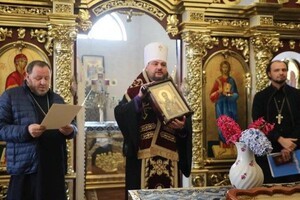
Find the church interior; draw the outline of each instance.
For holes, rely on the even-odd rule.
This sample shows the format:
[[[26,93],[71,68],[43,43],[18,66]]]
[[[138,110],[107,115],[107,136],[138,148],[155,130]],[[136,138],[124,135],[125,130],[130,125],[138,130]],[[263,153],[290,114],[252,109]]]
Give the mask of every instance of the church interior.
[[[219,188],[218,191],[226,192],[230,184],[228,176],[229,170],[236,158],[236,151],[232,148],[223,148],[220,144],[216,123],[214,102],[210,98],[210,92],[215,80],[220,74],[219,64],[225,60],[231,64],[231,75],[236,81],[239,93],[238,106],[238,123],[244,130],[251,121],[251,108],[254,94],[267,86],[270,81],[265,73],[266,64],[273,60],[289,60],[288,80],[294,87],[299,88],[300,50],[300,1],[292,0],[0,0],[0,95],[5,89],[5,79],[14,69],[14,56],[21,53],[26,55],[29,61],[40,59],[49,63],[53,68],[52,90],[61,95],[67,103],[84,106],[77,115],[76,119],[79,132],[75,139],[67,142],[68,152],[68,172],[66,176],[66,192],[70,200],[87,200],[124,199],[125,177],[125,160],[122,154],[122,135],[114,117],[114,107],[118,104],[131,81],[143,68],[143,48],[147,44],[156,40],[165,44],[169,47],[168,70],[193,112],[192,120],[193,140],[192,172],[189,178],[183,177],[181,187],[192,193],[194,188]],[[0,141],[1,156],[0,165],[0,199],[5,199],[9,177],[6,171],[4,155],[5,143]],[[131,199],[143,199],[133,195]]]

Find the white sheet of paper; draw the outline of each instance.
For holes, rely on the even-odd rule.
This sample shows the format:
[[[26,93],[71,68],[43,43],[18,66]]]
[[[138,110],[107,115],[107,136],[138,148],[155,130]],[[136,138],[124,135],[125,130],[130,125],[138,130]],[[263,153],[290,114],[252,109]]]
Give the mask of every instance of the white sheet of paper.
[[[58,129],[62,127],[70,124],[82,107],[83,106],[78,105],[62,104],[52,104],[47,114],[43,120],[41,124],[41,125],[46,126],[46,129]]]

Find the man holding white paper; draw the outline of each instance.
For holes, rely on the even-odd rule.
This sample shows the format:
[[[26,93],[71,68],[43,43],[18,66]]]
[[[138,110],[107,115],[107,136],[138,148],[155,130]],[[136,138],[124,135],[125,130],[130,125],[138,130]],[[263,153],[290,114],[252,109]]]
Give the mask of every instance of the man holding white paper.
[[[71,139],[75,137],[77,129],[74,123],[67,124],[60,128],[48,130],[45,126],[41,125],[41,123],[48,112],[52,104],[64,104],[63,98],[49,89],[51,80],[51,68],[46,62],[37,60],[32,62],[27,66],[25,80],[22,86],[6,90],[0,97],[0,140],[6,141],[6,149],[7,171],[11,176],[8,191],[7,200],[66,200],[65,183],[65,176],[67,168],[67,162],[66,139]],[[61,115],[65,114],[62,111]]]

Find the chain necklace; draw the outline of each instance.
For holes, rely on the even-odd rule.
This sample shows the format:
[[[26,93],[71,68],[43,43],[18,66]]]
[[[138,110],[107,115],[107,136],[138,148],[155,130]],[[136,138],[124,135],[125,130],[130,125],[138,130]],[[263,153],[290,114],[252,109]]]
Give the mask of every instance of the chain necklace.
[[[278,113],[276,117],[278,125],[279,123],[280,125],[283,119],[283,116],[281,115],[283,108],[286,98],[284,96],[284,98],[281,105],[280,110],[276,99],[274,96],[274,100],[276,108]]]
[[[44,110],[38,102],[30,92],[30,95],[36,104],[39,108],[42,113],[46,116],[46,112]],[[47,110],[48,108],[47,112],[49,109],[49,98],[47,93]]]

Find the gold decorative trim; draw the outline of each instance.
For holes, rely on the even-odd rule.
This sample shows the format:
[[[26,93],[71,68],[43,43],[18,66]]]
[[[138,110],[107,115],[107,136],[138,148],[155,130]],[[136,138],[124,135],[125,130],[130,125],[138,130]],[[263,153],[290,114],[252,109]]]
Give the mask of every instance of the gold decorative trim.
[[[225,37],[226,38],[222,38],[222,43],[224,47],[228,47],[229,45],[229,40],[230,42],[229,38]]]
[[[226,172],[222,171],[215,171],[217,172],[208,173],[208,178],[207,176],[208,180],[207,181],[208,185],[217,186],[226,186],[231,185],[228,174],[227,170]]]
[[[245,62],[249,62],[250,55],[249,50],[249,44],[248,39],[238,38],[234,38],[236,39],[232,39],[232,46],[235,46],[238,50],[242,51],[242,55],[244,56]]]
[[[174,135],[170,134],[167,132],[162,131],[161,133],[161,137],[165,139],[174,143],[176,143],[176,139]]]
[[[142,173],[141,180],[141,188],[144,189],[149,189],[148,183],[150,178],[154,178],[154,180],[157,175],[159,176],[163,174],[164,174],[165,178],[171,183],[169,183],[171,188],[177,188],[178,186],[178,175],[177,177],[178,169],[178,165],[177,161],[165,159],[160,159],[156,160],[151,157],[142,160],[142,166],[141,175]]]
[[[144,132],[155,129],[156,125],[155,123],[149,123],[144,125],[143,124],[140,128],[140,131],[143,132]]]
[[[299,23],[289,22],[278,22],[274,23],[275,28],[276,27],[279,27],[285,29],[294,29],[298,31],[299,28],[300,30],[300,25]]]
[[[23,51],[21,50],[27,47],[27,44],[22,40],[18,40],[20,41],[17,41],[12,45],[19,50],[19,52]]]
[[[204,13],[202,12],[197,12],[193,11],[195,12],[190,12],[189,15],[189,20],[192,21],[203,22],[204,20]]]
[[[12,32],[13,34],[11,27],[10,29],[6,28],[4,28],[0,27],[0,41],[5,41],[7,37],[12,38]]]
[[[169,15],[167,18],[167,27],[166,29],[167,33],[171,34],[173,36],[177,35],[179,31],[178,29],[178,25],[179,21],[177,17],[177,15]]]
[[[91,19],[90,21],[91,16],[88,10],[82,9],[79,10],[78,19],[78,27],[85,32],[90,29],[92,28],[92,24]]]
[[[206,174],[204,173],[196,173],[198,174],[194,176],[193,174],[192,177],[192,185],[195,187],[205,187],[207,185],[206,182]]]
[[[73,14],[73,9],[74,11],[73,4],[67,3],[58,2],[54,2],[53,7],[54,8],[53,13],[58,14]]]
[[[52,44],[53,37],[49,37],[51,36],[49,35],[47,30],[43,29],[37,29],[33,30],[33,28],[30,33],[31,37],[32,38],[36,38],[39,43],[45,43],[44,46],[46,50],[47,51],[49,56],[51,56],[53,51],[53,42]]]
[[[88,174],[87,176],[86,174],[86,184],[85,189],[88,190],[94,189],[109,188],[124,188],[125,186],[125,174],[114,174],[113,176],[109,175],[92,175]]]
[[[246,89],[251,89],[251,74],[250,73],[246,73],[245,76],[245,85]]]
[[[36,30],[31,30],[31,38],[34,38],[35,37],[39,43],[43,43],[46,42],[47,37],[48,33],[47,35],[47,30],[43,29],[34,29]]]
[[[290,49],[295,49],[295,44],[296,44],[295,40],[291,40],[290,39],[289,44]]]
[[[105,153],[101,153],[96,155],[95,165],[101,169],[106,172],[115,172],[119,171],[118,169],[123,167],[125,164],[125,160],[123,155],[119,152],[109,152]]]
[[[141,140],[144,140],[152,138],[154,136],[154,132],[152,131],[148,131],[150,132],[145,132],[140,135]]]
[[[20,14],[25,15],[23,14],[38,15],[46,15],[53,12],[51,8],[38,7],[26,6],[19,6],[5,5],[1,5],[0,8],[0,14]]]
[[[20,52],[23,48],[27,48],[32,50],[36,52],[42,59],[48,63],[50,63],[48,56],[44,53],[44,51],[37,46],[31,43],[23,41],[24,40],[20,40],[1,46],[0,51],[0,56],[6,52],[7,51],[11,49],[17,48]]]
[[[0,199],[6,199],[7,197],[8,187],[8,183],[6,184],[0,184]]]
[[[154,16],[160,20],[161,22],[167,15],[167,13],[166,13],[159,8],[145,1],[137,0],[129,0],[125,1],[117,0],[111,0],[113,1],[108,1],[101,4],[97,6],[92,10],[95,15],[98,16],[99,16],[111,10],[114,10],[120,8],[133,8],[142,10]]]
[[[133,9],[128,10],[130,11],[125,10],[127,11],[118,11],[118,13],[122,14],[127,16],[127,17],[126,21],[129,22],[130,22],[132,21],[132,17],[135,16],[141,16],[145,14],[142,12],[133,11]]]
[[[260,16],[260,25],[263,26],[272,26],[273,24],[273,16]]]
[[[18,39],[24,39],[24,38],[26,34],[26,29],[24,28],[19,28],[17,29],[18,35]]]
[[[205,22],[209,22],[211,25],[218,26],[224,26],[233,27],[248,28],[250,24],[248,20],[239,20],[233,19],[235,20],[227,19],[205,19]]]
[[[71,175],[74,174],[74,171],[71,158],[72,150],[71,152],[72,146],[72,142],[69,140],[67,140],[66,143],[67,159],[67,175]]]
[[[179,159],[179,157],[178,152],[175,152],[171,150],[167,149],[157,145],[154,146],[146,149],[140,150],[138,152],[138,159],[149,158],[150,158],[157,155],[174,161],[178,161]]]

